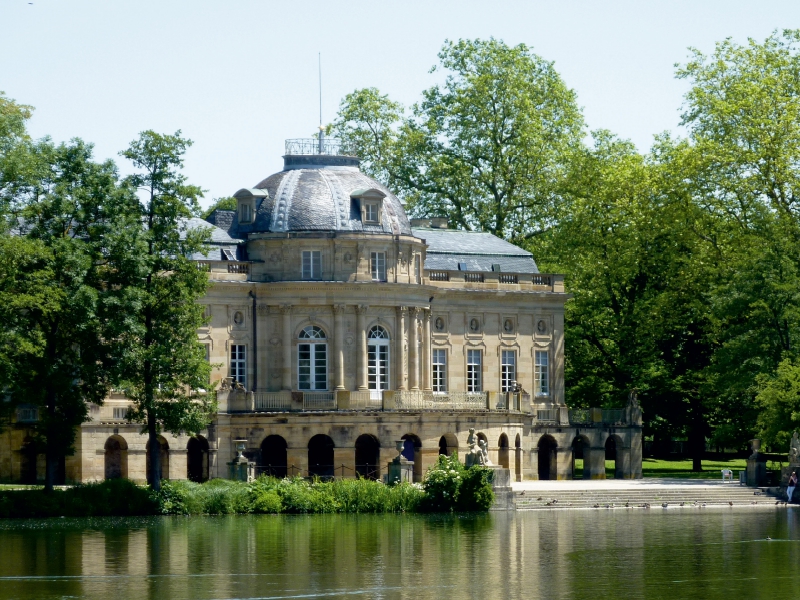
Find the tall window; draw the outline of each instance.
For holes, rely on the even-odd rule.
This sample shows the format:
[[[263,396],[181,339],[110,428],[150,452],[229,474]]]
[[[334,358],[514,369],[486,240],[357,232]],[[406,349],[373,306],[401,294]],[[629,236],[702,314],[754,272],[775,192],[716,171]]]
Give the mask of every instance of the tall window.
[[[549,383],[548,360],[548,355],[547,351],[536,351],[535,352],[535,367],[536,389],[536,396],[549,396]]]
[[[302,251],[302,280],[317,280],[321,279],[322,274],[321,251]]]
[[[372,279],[375,281],[386,281],[386,256],[385,252],[371,252],[371,267]]]
[[[307,326],[300,334],[298,348],[298,390],[327,391],[327,346],[325,333],[317,326]]]
[[[389,335],[383,327],[375,326],[370,329],[368,336],[368,388],[376,397],[384,390],[389,389],[389,346],[390,342]]]
[[[513,391],[516,381],[516,352],[512,350],[503,350],[501,356],[501,391],[506,392]]]
[[[482,350],[467,350],[467,392],[482,392]]]
[[[251,206],[246,203],[242,203],[240,206],[241,223],[248,223],[252,221],[252,215]]]
[[[246,387],[246,345],[231,345],[230,364],[230,376],[232,380],[241,384]]]
[[[447,374],[446,353],[446,349],[434,349],[432,352],[432,385],[433,391],[441,393],[447,391]]]

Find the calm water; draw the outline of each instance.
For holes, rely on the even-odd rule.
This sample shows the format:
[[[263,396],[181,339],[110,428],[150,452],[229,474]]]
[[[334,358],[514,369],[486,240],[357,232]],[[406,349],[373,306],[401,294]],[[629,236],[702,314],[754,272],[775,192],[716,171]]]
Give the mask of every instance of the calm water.
[[[800,597],[800,509],[652,509],[629,510],[557,511],[462,517],[376,516],[289,516],[75,520],[0,523],[0,598],[194,599],[343,597],[380,598],[527,598],[765,598],[785,600]]]

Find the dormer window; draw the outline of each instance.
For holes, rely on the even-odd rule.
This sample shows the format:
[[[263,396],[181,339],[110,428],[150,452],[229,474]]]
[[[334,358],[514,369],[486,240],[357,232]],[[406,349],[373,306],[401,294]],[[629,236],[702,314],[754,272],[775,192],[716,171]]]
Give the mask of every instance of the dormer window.
[[[238,219],[239,223],[246,224],[253,223],[255,216],[256,204],[269,197],[267,190],[263,189],[254,188],[252,189],[241,189],[233,195],[237,199],[238,212]]]
[[[241,202],[239,208],[239,219],[241,223],[248,223],[252,222],[252,208],[250,204],[246,202]]]
[[[377,189],[365,189],[354,191],[351,195],[352,198],[360,203],[360,208],[362,223],[373,225],[380,225],[382,221],[382,213],[383,201],[387,194]]]
[[[379,222],[379,208],[377,202],[364,202],[364,222],[378,224]]]

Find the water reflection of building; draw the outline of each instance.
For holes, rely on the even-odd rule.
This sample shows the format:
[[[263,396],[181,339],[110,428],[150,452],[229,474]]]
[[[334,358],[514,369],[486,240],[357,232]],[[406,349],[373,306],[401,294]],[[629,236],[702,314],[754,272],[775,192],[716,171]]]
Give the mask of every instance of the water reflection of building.
[[[564,403],[564,304],[568,298],[561,275],[539,273],[532,254],[489,234],[448,229],[446,217],[408,221],[402,203],[389,189],[360,172],[358,158],[342,155],[331,140],[314,146],[294,140],[287,142],[284,170],[236,193],[236,211],[217,210],[204,225],[213,227],[208,253],[195,257],[214,283],[204,301],[211,322],[198,333],[215,368],[212,379],[220,384],[218,414],[209,428],[197,437],[162,435],[161,440],[164,477],[198,479],[227,476],[227,464],[235,455],[234,440],[245,440],[245,455],[256,462],[259,474],[381,477],[401,438],[418,480],[441,453],[464,452],[469,427],[488,443],[491,460],[511,469],[516,478],[572,478],[575,455],[583,459],[585,477],[605,478],[605,455],[617,458],[617,477],[641,477],[641,419],[637,403],[620,410],[568,410]],[[62,467],[66,479],[84,481],[123,476],[144,481],[149,452],[139,426],[126,423],[127,400],[113,394],[102,407],[92,407],[91,421],[80,428],[76,453]],[[26,437],[25,420],[37,417],[29,410],[5,436],[5,450],[0,458],[0,476],[16,480],[33,479],[43,466]]]

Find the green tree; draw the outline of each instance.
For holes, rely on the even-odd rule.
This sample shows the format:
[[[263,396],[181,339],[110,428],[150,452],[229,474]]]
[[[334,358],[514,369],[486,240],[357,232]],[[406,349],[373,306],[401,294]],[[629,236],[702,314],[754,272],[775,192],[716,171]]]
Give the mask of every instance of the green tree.
[[[32,424],[35,445],[44,450],[46,458],[45,488],[51,490],[56,480],[59,464],[72,450],[76,427],[88,419],[88,403],[101,404],[112,384],[113,372],[111,361],[114,334],[103,317],[103,299],[107,292],[105,251],[113,242],[117,216],[130,208],[131,193],[118,185],[116,167],[110,162],[100,164],[92,162],[92,147],[78,140],[55,147],[47,139],[30,146],[25,152],[28,160],[37,162],[27,173],[36,173],[38,178],[20,177],[9,187],[18,193],[7,195],[8,216],[14,224],[11,234],[3,237],[0,247],[3,265],[0,269],[0,317],[4,341],[11,344],[2,351],[5,364],[2,370],[13,399],[39,407],[39,420]]]
[[[343,152],[359,157],[361,161],[361,170],[392,188],[395,183],[391,166],[397,143],[397,129],[404,112],[401,105],[390,100],[388,95],[384,95],[376,88],[365,88],[346,95],[342,100],[335,121],[327,127],[327,133],[334,135],[343,142]]]
[[[691,180],[693,201],[702,212],[697,232],[716,262],[715,275],[710,284],[709,303],[714,324],[715,351],[708,375],[709,394],[720,398],[719,408],[735,416],[719,429],[741,442],[754,432],[755,414],[768,405],[754,399],[770,390],[764,377],[781,377],[778,366],[797,357],[800,250],[800,52],[800,31],[773,32],[762,44],[751,39],[743,46],[728,39],[719,43],[709,57],[693,50],[692,60],[678,69],[678,77],[690,81],[682,122],[689,132],[691,163],[683,175]],[[763,433],[767,439],[780,440],[773,422]]]
[[[423,100],[411,108],[411,116],[401,120],[402,108],[374,89],[360,90],[345,97],[331,131],[341,137],[346,147],[354,147],[367,158],[366,168],[387,181],[405,198],[409,211],[422,216],[448,216],[452,225],[465,229],[479,229],[522,242],[550,229],[558,219],[567,168],[574,153],[580,148],[585,126],[573,91],[566,86],[551,64],[534,54],[524,45],[510,47],[498,39],[447,41],[439,53],[440,67],[446,74],[445,82],[423,92]]]
[[[148,478],[153,489],[160,489],[161,473],[160,446],[157,439],[160,431],[197,433],[206,426],[215,407],[211,394],[206,393],[211,368],[206,359],[205,347],[197,340],[197,329],[205,323],[203,307],[197,302],[205,293],[209,284],[207,274],[196,267],[190,256],[202,250],[209,234],[208,228],[190,228],[188,219],[198,211],[199,188],[188,184],[179,170],[183,165],[183,155],[191,142],[176,134],[167,136],[146,130],[121,154],[132,162],[139,172],[129,178],[129,183],[145,195],[138,214],[140,225],[131,236],[129,251],[115,258],[119,276],[118,313],[126,322],[119,357],[126,394],[134,402],[127,418],[143,424],[148,436],[150,455]]]
[[[206,210],[202,212],[201,217],[206,220],[215,210],[237,210],[237,200],[232,197],[220,197],[213,200],[211,204]]]

